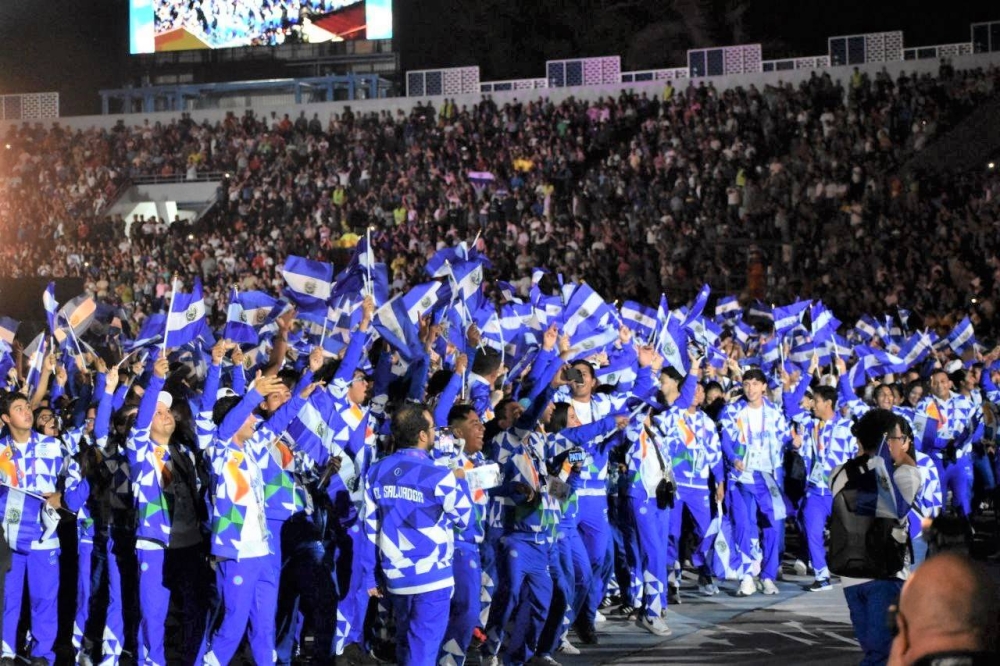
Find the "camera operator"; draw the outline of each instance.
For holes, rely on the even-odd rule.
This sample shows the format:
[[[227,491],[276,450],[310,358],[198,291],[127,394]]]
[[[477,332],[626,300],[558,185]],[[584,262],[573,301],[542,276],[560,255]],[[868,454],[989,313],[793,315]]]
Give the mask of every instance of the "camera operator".
[[[916,500],[921,484],[921,477],[915,462],[908,452],[903,417],[881,408],[866,413],[851,429],[860,446],[858,456],[835,469],[831,479],[831,490],[834,497],[831,525],[829,567],[832,573],[840,575],[856,636],[864,652],[863,666],[883,665],[888,658],[892,637],[885,620],[889,608],[896,600],[909,571],[910,551],[907,515]],[[892,460],[887,462],[884,447]]]

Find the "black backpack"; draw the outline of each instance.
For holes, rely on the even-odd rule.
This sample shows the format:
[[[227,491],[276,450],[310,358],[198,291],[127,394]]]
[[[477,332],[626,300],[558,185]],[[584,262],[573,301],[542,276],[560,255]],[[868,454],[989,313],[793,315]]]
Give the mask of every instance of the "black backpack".
[[[828,564],[831,573],[843,577],[883,579],[891,578],[906,565],[908,538],[901,544],[893,535],[893,530],[901,527],[905,532],[905,525],[898,520],[858,514],[859,503],[872,503],[877,496],[878,486],[876,473],[867,469],[868,457],[861,457],[848,461],[830,483],[834,488],[834,479],[841,474],[847,474],[846,483],[833,498],[830,526],[830,540]],[[864,513],[874,513],[874,506],[866,506]]]

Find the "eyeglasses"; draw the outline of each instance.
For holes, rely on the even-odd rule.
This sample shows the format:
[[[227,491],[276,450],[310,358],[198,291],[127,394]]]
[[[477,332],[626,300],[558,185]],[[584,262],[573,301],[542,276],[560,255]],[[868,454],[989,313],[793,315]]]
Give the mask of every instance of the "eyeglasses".
[[[909,438],[905,435],[900,435],[896,436],[890,435],[886,437],[887,442],[888,441],[904,441]]]

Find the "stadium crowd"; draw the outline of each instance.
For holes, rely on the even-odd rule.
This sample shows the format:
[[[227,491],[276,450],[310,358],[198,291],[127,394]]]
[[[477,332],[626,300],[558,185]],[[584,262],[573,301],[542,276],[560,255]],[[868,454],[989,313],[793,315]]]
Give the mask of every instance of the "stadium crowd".
[[[375,241],[413,275],[417,260],[455,237],[480,231],[501,276],[541,264],[621,297],[654,302],[660,293],[688,299],[702,282],[775,302],[797,296],[823,298],[848,318],[901,303],[946,317],[978,299],[984,326],[991,327],[995,307],[989,296],[997,268],[996,225],[997,175],[980,173],[942,180],[899,171],[906,158],[993,93],[1000,70],[955,72],[944,66],[939,77],[856,77],[836,84],[822,74],[801,85],[715,91],[710,84],[664,93],[665,100],[627,94],[589,104],[571,99],[557,106],[542,99],[499,109],[488,99],[470,109],[419,107],[407,115],[338,116],[324,129],[318,119],[231,117],[213,126],[190,120],[83,132],[27,126],[9,131],[3,171],[8,177],[0,225],[21,242],[3,247],[2,275],[85,275],[137,299],[157,277],[152,271],[127,270],[127,262],[189,277],[200,272],[209,288],[253,275],[260,284],[272,281],[285,253],[315,254],[370,223],[382,231]],[[189,229],[176,228],[166,235],[164,221],[138,225],[144,232],[123,240],[124,224],[92,214],[126,177],[183,174],[193,170],[234,174],[206,233],[197,235],[198,246],[230,270],[203,270],[179,260],[190,255]],[[495,180],[469,180],[470,171]]]
[[[118,663],[127,651],[140,663],[229,663],[243,640],[256,663],[289,663],[303,650],[316,662],[376,663],[372,649],[394,642],[398,664],[548,662],[598,641],[603,610],[613,609],[659,637],[669,635],[665,611],[681,580],[676,568],[689,559],[701,595],[712,596],[729,580],[739,595],[777,594],[786,523],[802,535],[794,569],[820,593],[833,586],[824,540],[837,471],[860,452],[896,468],[894,521],[912,547],[886,578],[846,588],[853,618],[873,589],[896,591],[923,557],[922,522],[947,509],[966,521],[992,500],[999,354],[975,343],[993,335],[998,175],[984,171],[939,181],[903,171],[906,159],[993,94],[1000,70],[957,72],[945,65],[937,77],[853,77],[842,85],[821,74],[799,85],[717,91],[710,85],[585,102],[420,106],[409,114],[299,118],[230,117],[214,126],[191,121],[85,131],[23,126],[9,131],[2,169],[0,276],[84,276],[88,294],[59,308],[50,290],[43,301],[49,327],[25,350],[0,345],[9,387],[0,398],[0,478],[11,563],[3,594],[3,660],[54,661],[61,547],[79,553],[72,642],[77,661]],[[215,211],[192,226],[155,220],[107,220],[102,204],[133,176],[227,172]],[[866,663],[885,663],[891,637],[883,626],[857,628]],[[719,297],[712,317],[705,281],[743,302]]]

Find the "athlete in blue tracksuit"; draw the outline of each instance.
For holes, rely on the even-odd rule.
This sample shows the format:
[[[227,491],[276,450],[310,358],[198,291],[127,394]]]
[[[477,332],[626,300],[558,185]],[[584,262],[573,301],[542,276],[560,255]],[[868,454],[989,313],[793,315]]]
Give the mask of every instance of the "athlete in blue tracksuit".
[[[838,415],[837,406],[837,392],[833,387],[819,386],[814,391],[813,417],[798,420],[802,431],[802,445],[800,452],[806,464],[807,473],[806,492],[800,511],[800,520],[806,540],[809,557],[815,572],[815,581],[809,589],[813,591],[831,590],[829,570],[826,565],[826,552],[824,544],[824,533],[832,508],[832,498],[829,481],[833,470],[855,456],[857,452],[857,446],[851,431],[851,421]]]
[[[6,484],[45,497],[48,504],[54,507],[66,506],[75,511],[80,505],[71,503],[87,497],[87,485],[81,478],[78,464],[65,454],[58,439],[46,436],[32,430],[33,416],[27,399],[19,393],[6,393],[0,399],[0,419],[10,432],[0,441],[0,467]],[[35,642],[31,657],[47,659],[50,664],[55,662],[53,647],[56,638],[59,572],[59,541],[52,530],[48,537],[35,541],[23,552],[13,547],[11,567],[5,577],[2,657],[14,658],[16,654],[18,625],[26,582],[31,608],[30,629]],[[39,514],[34,521],[43,520]]]
[[[607,486],[609,446],[612,442],[588,450],[580,474],[581,484],[577,491],[579,501],[578,528],[595,572],[584,611],[576,620],[581,640],[587,643],[595,642],[594,621],[613,567],[609,557],[610,528],[607,516],[608,511]],[[562,396],[562,400],[570,402],[580,422],[585,425],[599,420],[611,414],[622,411],[630,393],[593,394],[597,384],[592,366],[586,362],[577,362],[572,365],[583,374],[583,382],[574,382],[568,397]],[[632,391],[636,395],[645,395],[650,392],[653,382],[650,367],[652,355],[640,359],[637,379]]]
[[[930,377],[930,395],[922,399],[915,409],[917,417],[936,421],[937,431],[933,441],[916,442],[924,445],[923,451],[937,463],[942,485],[952,492],[954,501],[963,516],[971,515],[971,496],[973,479],[971,454],[972,446],[972,418],[974,407],[969,398],[953,392],[950,377],[942,370],[936,370]]]
[[[672,632],[661,617],[667,605],[667,582],[668,578],[667,559],[671,509],[657,501],[657,488],[661,481],[672,481],[673,475],[668,453],[660,440],[647,427],[649,421],[643,417],[631,423],[626,433],[631,444],[627,454],[627,471],[628,523],[637,543],[639,559],[630,565],[642,579],[641,615],[638,619],[638,625],[656,635],[665,636]]]
[[[128,461],[121,447],[124,433],[112,432],[112,413],[118,400],[123,400],[127,387],[119,388],[119,373],[117,368],[111,368],[103,379],[96,384],[95,391],[103,385],[103,390],[98,392],[99,400],[94,423],[95,442],[102,455],[103,474],[108,477],[107,502],[108,517],[105,567],[108,579],[108,604],[102,640],[103,666],[116,666],[126,645],[125,619],[128,615],[126,608],[126,588],[122,585],[127,580],[134,585],[136,573],[134,500],[131,489]],[[129,612],[135,608],[129,603]]]
[[[472,501],[461,469],[451,470],[434,464],[428,452],[434,443],[435,435],[432,416],[426,406],[407,404],[393,416],[391,425],[396,451],[372,465],[365,491],[365,528],[367,536],[378,546],[385,589],[391,599],[397,626],[397,663],[403,666],[431,666],[436,663],[447,625],[442,619],[448,616],[454,584],[453,570],[454,532],[466,529],[472,518]]]
[[[220,665],[230,663],[247,628],[251,650],[257,663],[275,662],[275,611],[277,604],[278,572],[271,557],[271,535],[267,526],[262,468],[272,464],[270,446],[298,412],[315,386],[308,384],[312,373],[306,373],[300,383],[301,392],[286,402],[265,422],[259,423],[253,411],[266,396],[283,388],[281,380],[275,377],[259,377],[244,398],[228,397],[216,403],[213,416],[218,428],[211,452],[214,488],[211,551],[216,561],[216,570],[224,613],[221,625],[207,641],[208,651],[204,658],[206,664]]]
[[[460,666],[466,662],[466,653],[476,627],[480,625],[481,597],[483,586],[481,560],[479,548],[483,541],[485,512],[489,497],[488,489],[476,489],[471,492],[473,515],[466,529],[456,532],[453,570],[455,585],[454,594],[451,600],[448,623],[438,660],[440,666]],[[451,408],[446,422],[455,436],[464,442],[464,449],[458,453],[453,464],[467,470],[490,464],[482,452],[484,426],[475,409],[467,404]]]
[[[722,452],[716,424],[709,416],[699,409],[704,400],[704,388],[689,378],[684,383],[680,396],[667,411],[654,417],[652,430],[661,438],[672,469],[676,486],[676,500],[670,515],[669,537],[666,554],[667,570],[671,570],[678,558],[684,512],[691,516],[698,545],[694,550],[693,561],[699,568],[699,589],[702,594],[709,595],[718,593],[709,568],[702,558],[702,544],[711,521],[710,479],[714,480],[716,492],[715,499],[720,502],[725,490],[725,484]],[[694,396],[688,400],[687,395],[694,383]]]
[[[761,557],[761,578],[765,594],[778,594],[774,582],[778,574],[779,558],[779,530],[786,513],[781,487],[783,453],[787,444],[794,440],[782,411],[763,397],[768,383],[763,372],[751,367],[743,376],[744,398],[726,406],[720,415],[719,426],[723,451],[731,471],[729,496],[733,516],[735,537],[744,558],[757,559],[755,545],[760,537]],[[756,590],[751,576],[746,574],[739,589],[742,595],[753,594]]]

